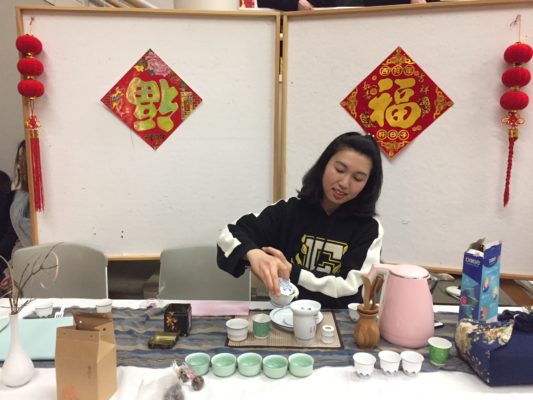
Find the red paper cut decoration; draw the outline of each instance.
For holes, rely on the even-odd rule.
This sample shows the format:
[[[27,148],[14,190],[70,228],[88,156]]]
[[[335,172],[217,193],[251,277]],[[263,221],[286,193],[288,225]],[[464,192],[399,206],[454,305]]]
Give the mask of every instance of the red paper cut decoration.
[[[18,92],[26,98],[29,112],[25,125],[29,132],[30,141],[31,157],[34,207],[36,211],[44,211],[44,200],[41,165],[39,134],[38,129],[41,125],[34,112],[34,103],[36,98],[42,96],[45,92],[44,86],[36,77],[41,75],[44,71],[44,66],[35,56],[41,53],[42,49],[42,44],[39,39],[32,35],[31,28],[34,18],[32,17],[30,21],[30,32],[21,36],[16,39],[16,47],[23,56],[17,64],[17,68],[24,77],[18,85]]]
[[[116,115],[155,151],[195,109],[203,100],[163,61],[150,49],[137,62],[101,100]]]
[[[256,8],[255,0],[240,0],[240,7],[241,9],[250,8]]]
[[[383,151],[391,158],[412,141],[447,110],[453,103],[449,98],[405,52],[400,46],[346,96],[341,105],[361,126],[364,130],[373,136]]]
[[[526,108],[529,102],[529,98],[527,94],[521,91],[520,88],[525,86],[531,81],[531,75],[528,69],[521,65],[530,61],[533,56],[533,48],[527,44],[520,41],[520,30],[521,18],[519,14],[513,24],[519,23],[519,40],[507,48],[504,53],[504,60],[512,66],[502,74],[502,83],[510,89],[500,97],[500,104],[502,108],[508,111],[502,122],[508,126],[508,154],[506,178],[503,202],[504,207],[508,204],[510,196],[510,185],[512,166],[514,151],[514,145],[519,136],[519,130],[518,125],[523,124],[524,120],[517,111]]]

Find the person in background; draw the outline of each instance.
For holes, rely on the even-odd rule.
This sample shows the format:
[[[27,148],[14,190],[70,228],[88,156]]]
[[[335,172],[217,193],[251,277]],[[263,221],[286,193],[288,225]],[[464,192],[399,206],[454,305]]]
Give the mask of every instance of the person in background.
[[[407,4],[416,4],[434,2],[438,2],[441,0],[363,0],[363,5],[367,7],[372,6],[392,5]]]
[[[15,160],[14,175],[15,178],[11,188],[15,189],[11,195],[12,199],[9,208],[9,217],[8,221],[14,234],[14,245],[11,246],[11,252],[5,260],[10,260],[13,253],[19,248],[32,245],[31,220],[29,206],[29,194],[26,155],[26,144],[24,140],[18,144]],[[8,289],[11,283],[7,268],[0,282],[0,291],[4,291]]]
[[[336,7],[337,0],[258,0],[256,5],[260,8],[270,8],[279,10],[284,11],[300,11],[311,10],[317,7]]]
[[[351,7],[374,6],[386,5],[426,3],[426,0],[258,0],[256,5],[260,8],[270,8],[285,11],[300,11],[313,10],[314,8],[335,7]],[[438,0],[427,0],[427,2],[436,1],[440,1]]]
[[[11,254],[17,239],[17,236],[12,226],[10,219],[10,208],[13,198],[14,193],[11,187],[11,179],[5,172],[0,170],[0,255],[8,262],[11,258]],[[0,292],[8,282],[3,282],[6,276],[7,266],[1,259],[0,262]]]
[[[288,279],[298,287],[301,299],[311,299],[319,301],[324,308],[343,308],[353,302],[361,302],[362,273],[367,273],[372,264],[380,261],[383,233],[382,225],[376,217],[376,204],[380,195],[383,178],[380,150],[371,136],[349,131],[337,137],[329,144],[312,167],[303,177],[302,186],[297,195],[269,206],[259,214],[247,214],[225,227],[219,236],[217,244],[217,261],[220,268],[237,277],[243,274],[247,266],[262,281],[270,293],[279,294],[279,278]]]
[[[28,178],[26,156],[26,143],[24,140],[19,143],[17,150],[15,164],[15,176],[13,185],[15,190],[14,197],[10,209],[10,217],[12,225],[16,233],[18,239],[13,251],[21,247],[26,247],[32,244],[31,218],[30,217]]]

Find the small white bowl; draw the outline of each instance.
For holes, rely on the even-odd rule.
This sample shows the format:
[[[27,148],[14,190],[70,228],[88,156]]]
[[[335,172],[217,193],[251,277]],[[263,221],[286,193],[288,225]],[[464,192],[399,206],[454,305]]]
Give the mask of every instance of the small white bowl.
[[[378,352],[378,357],[380,361],[380,367],[385,375],[394,375],[398,372],[400,363],[401,362],[401,358],[400,354],[394,351],[386,350]]]
[[[37,316],[41,318],[48,317],[52,315],[53,307],[53,302],[50,300],[42,300],[35,304],[34,310]]]
[[[373,372],[376,359],[372,354],[365,352],[358,352],[353,355],[354,366],[357,376],[361,378],[367,378],[371,376]]]
[[[107,313],[112,311],[112,300],[110,299],[105,299],[96,303],[96,312],[99,313]]]
[[[424,358],[421,354],[415,351],[408,350],[401,353],[402,364],[402,368],[405,374],[409,376],[416,376],[420,372]]]
[[[359,313],[357,309],[360,303],[349,303],[348,306],[349,315],[352,321],[358,321],[359,319]]]
[[[248,335],[248,331],[249,323],[246,319],[234,318],[226,321],[227,335],[230,341],[242,341],[246,339]]]

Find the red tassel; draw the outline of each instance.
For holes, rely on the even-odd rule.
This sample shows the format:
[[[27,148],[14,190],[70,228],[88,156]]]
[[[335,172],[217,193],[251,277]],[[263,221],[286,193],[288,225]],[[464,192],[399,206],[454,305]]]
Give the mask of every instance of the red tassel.
[[[508,154],[507,169],[505,187],[503,204],[504,202],[504,208],[508,204],[510,196],[510,183],[511,177],[512,165],[514,150],[514,145],[518,137],[510,134],[509,137],[509,147]]]
[[[42,180],[41,162],[40,155],[40,146],[38,132],[37,130],[33,130],[30,134],[31,155],[32,161],[33,186],[34,202],[36,211],[43,211],[44,207],[43,185]]]

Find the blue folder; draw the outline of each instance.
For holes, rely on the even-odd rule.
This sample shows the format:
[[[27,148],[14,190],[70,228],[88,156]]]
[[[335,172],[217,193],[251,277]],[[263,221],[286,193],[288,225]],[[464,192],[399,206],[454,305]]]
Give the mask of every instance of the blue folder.
[[[55,360],[56,331],[58,327],[73,325],[73,316],[59,318],[41,318],[19,319],[19,331],[22,343],[26,351],[32,360]],[[7,326],[4,330],[0,332],[0,361],[4,361],[9,350],[10,344],[10,326]],[[2,318],[0,328],[3,327],[6,321]]]

